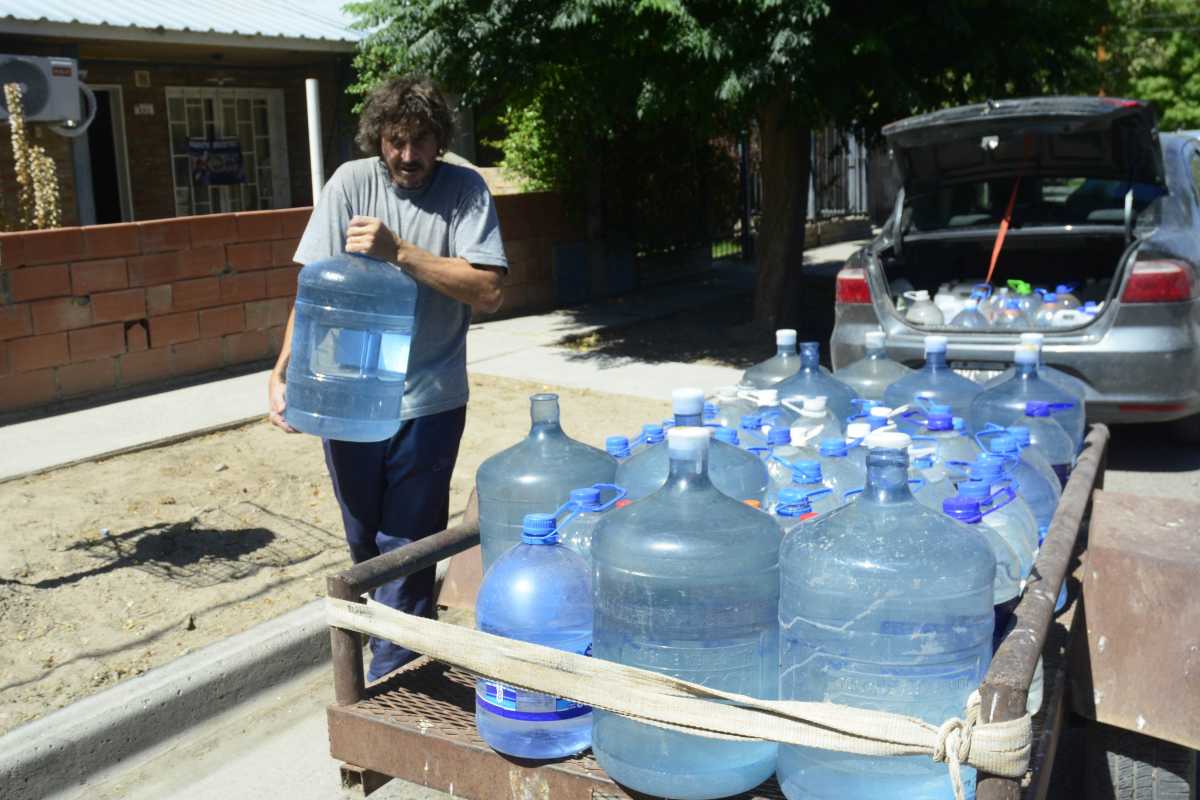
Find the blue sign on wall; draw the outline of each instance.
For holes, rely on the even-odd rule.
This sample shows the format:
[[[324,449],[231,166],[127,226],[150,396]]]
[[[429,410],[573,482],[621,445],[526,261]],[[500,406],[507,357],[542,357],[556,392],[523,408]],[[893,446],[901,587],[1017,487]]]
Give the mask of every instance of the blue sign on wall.
[[[189,138],[188,145],[193,181],[200,186],[234,185],[246,183],[241,145],[239,139],[232,137],[206,139],[198,138]]]

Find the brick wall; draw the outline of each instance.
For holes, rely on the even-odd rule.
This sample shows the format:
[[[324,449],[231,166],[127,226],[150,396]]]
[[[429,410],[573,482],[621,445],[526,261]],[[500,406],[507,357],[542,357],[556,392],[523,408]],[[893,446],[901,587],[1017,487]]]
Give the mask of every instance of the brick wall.
[[[272,357],[278,352],[296,288],[297,265],[290,261],[311,209],[299,208],[0,234],[0,413],[42,407],[64,400],[113,392]],[[552,259],[554,243],[579,237],[556,194],[539,193],[495,197],[511,269],[501,316],[547,310],[554,302]]]

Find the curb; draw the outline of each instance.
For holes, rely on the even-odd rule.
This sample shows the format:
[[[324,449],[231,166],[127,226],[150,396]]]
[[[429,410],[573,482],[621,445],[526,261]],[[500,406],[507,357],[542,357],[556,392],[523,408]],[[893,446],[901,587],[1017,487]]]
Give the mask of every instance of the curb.
[[[32,800],[78,785],[91,775],[115,767],[141,751],[161,743],[180,732],[329,660],[330,640],[321,598],[234,636],[216,642],[102,692],[69,705],[0,737],[0,785],[6,800]]]

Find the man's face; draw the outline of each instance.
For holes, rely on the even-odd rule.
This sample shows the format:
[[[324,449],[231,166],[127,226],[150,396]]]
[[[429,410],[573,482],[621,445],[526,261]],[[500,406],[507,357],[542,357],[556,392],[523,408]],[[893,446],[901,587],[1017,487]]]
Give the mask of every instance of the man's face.
[[[419,189],[428,182],[432,174],[438,154],[438,146],[433,132],[429,128],[400,125],[393,128],[381,137],[381,156],[388,168],[394,184],[403,189]]]

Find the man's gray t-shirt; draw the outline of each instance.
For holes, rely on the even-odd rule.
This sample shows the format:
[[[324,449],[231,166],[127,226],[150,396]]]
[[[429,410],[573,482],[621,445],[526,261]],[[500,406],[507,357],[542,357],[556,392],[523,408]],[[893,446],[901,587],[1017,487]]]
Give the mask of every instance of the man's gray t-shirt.
[[[393,185],[385,163],[378,156],[349,161],[338,168],[323,189],[293,258],[302,265],[343,253],[349,220],[356,215],[378,218],[397,236],[440,257],[462,258],[473,264],[508,269],[494,203],[482,177],[472,169],[439,161],[430,182],[420,190],[405,190]],[[401,418],[406,419],[427,416],[464,406],[469,398],[466,368],[466,333],[470,322],[471,308],[418,282],[418,295]]]

